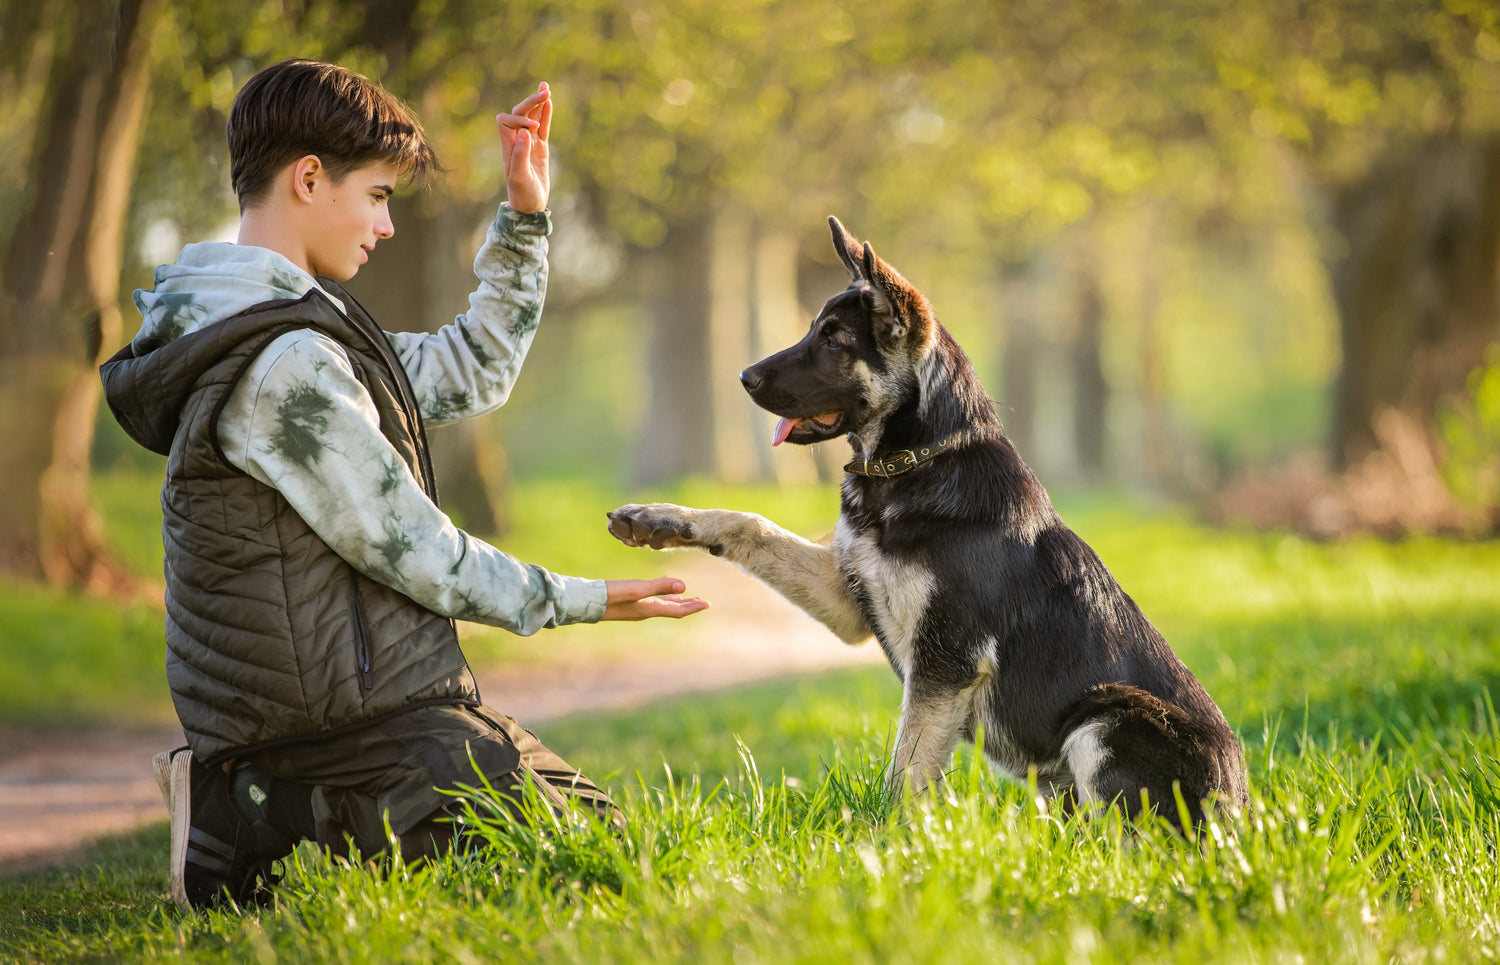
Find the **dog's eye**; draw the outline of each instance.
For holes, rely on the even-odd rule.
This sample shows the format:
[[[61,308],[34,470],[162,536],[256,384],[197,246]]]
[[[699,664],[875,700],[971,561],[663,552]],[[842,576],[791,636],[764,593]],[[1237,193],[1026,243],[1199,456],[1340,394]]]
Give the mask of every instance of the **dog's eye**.
[[[843,332],[835,331],[831,331],[823,333],[823,342],[825,347],[832,350],[840,351],[846,348],[848,344],[847,336]]]

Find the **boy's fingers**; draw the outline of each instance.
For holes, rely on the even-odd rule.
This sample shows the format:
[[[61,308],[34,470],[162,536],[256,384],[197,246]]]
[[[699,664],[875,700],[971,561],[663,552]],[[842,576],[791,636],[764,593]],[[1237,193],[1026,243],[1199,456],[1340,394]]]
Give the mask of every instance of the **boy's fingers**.
[[[519,115],[528,115],[531,111],[550,97],[550,92],[543,87],[517,104],[511,113]]]
[[[701,598],[661,597],[653,597],[642,601],[639,605],[647,615],[655,617],[680,618],[709,608],[709,603]]]
[[[553,109],[553,104],[550,96],[542,105],[540,113],[539,122],[537,133],[539,139],[544,142],[548,140],[550,133],[550,126]]]
[[[678,578],[665,577],[646,581],[645,591],[641,596],[664,596],[684,593],[686,588],[685,583]]]
[[[513,134],[513,140],[509,148],[510,171],[517,172],[522,171],[529,161],[530,145],[530,132],[524,128]]]
[[[544,165],[546,161],[538,161],[538,155],[542,145],[530,132],[522,131],[517,134],[516,144],[513,148],[511,174],[525,183],[530,184],[538,180],[534,169],[539,163]]]
[[[663,577],[646,580],[607,580],[607,599],[609,603],[627,603],[644,600],[653,597],[660,597],[683,593],[687,587],[681,579],[669,577]]]
[[[539,127],[539,121],[524,115],[514,113],[508,114],[503,113],[496,116],[497,124],[502,132],[508,129],[514,130],[523,129],[535,129]]]

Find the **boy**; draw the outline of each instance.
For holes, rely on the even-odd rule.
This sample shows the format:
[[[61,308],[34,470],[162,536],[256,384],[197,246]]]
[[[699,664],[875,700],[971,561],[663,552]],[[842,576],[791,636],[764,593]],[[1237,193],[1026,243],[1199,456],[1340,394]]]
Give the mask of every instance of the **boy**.
[[[243,215],[237,244],[192,244],[134,299],[144,318],[140,334],[101,369],[111,409],[134,439],[169,458],[163,491],[168,679],[189,748],[158,755],[155,764],[172,819],[171,884],[180,908],[264,901],[273,863],[306,837],[342,854],[349,838],[366,855],[388,847],[386,822],[408,859],[434,855],[454,842],[442,789],[484,778],[516,800],[529,785],[560,809],[572,798],[609,820],[620,820],[607,796],[510,719],[483,706],[457,640],[454,617],[528,633],[564,623],[687,616],[708,606],[673,580],[586,582],[525,564],[457,529],[438,508],[423,424],[478,416],[504,403],[536,329],[546,284],[551,96],[546,84],[498,119],[508,196],[474,262],[479,283],[466,312],[435,334],[385,333],[338,283],[354,275],[380,240],[394,233],[386,205],[398,180],[422,181],[437,165],[418,123],[402,103],[359,75],[329,64],[292,59],[261,71],[236,95],[227,126],[232,178]]]

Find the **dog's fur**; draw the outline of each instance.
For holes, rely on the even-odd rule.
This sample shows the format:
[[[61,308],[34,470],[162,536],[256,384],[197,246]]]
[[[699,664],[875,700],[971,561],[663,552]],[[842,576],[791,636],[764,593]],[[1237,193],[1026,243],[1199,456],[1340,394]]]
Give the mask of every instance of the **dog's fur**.
[[[1080,804],[1118,801],[1133,815],[1145,799],[1171,821],[1179,817],[1172,793],[1178,784],[1192,821],[1202,820],[1205,799],[1240,805],[1247,799],[1241,747],[1216,705],[1090,548],[1061,522],[1044,490],[1008,438],[966,355],[936,319],[925,297],[830,217],[835,247],[853,277],[850,287],[827,302],[802,341],[746,369],[741,379],[757,405],[785,418],[777,438],[808,445],[846,433],[859,461],[953,444],[909,471],[883,478],[846,473],[832,546],[809,542],[755,514],[661,504],[624,506],[610,514],[610,533],[631,546],[707,548],[770,585],[851,644],[875,635],[905,687],[889,780],[920,787],[940,778],[958,742],[983,731],[983,752],[996,769],[1022,780],[1034,769],[1040,790]]]

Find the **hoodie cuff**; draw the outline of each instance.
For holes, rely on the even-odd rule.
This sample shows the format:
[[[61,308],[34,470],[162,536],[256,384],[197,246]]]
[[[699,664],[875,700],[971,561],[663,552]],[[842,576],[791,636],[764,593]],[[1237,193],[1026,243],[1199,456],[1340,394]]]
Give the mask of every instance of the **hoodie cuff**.
[[[550,209],[537,212],[524,213],[513,210],[507,202],[501,204],[496,219],[496,227],[503,229],[508,228],[513,234],[546,237],[550,235],[552,228]]]
[[[556,602],[558,614],[557,625],[599,622],[603,617],[607,602],[607,588],[604,580],[585,580],[577,578],[563,578],[563,585]]]

